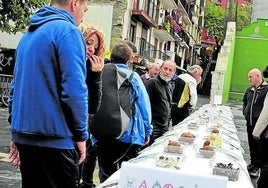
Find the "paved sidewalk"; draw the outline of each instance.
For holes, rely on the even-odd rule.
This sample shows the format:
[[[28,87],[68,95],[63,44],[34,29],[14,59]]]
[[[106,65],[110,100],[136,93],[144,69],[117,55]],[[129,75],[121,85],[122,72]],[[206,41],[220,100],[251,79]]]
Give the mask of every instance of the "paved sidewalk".
[[[9,125],[7,121],[8,113],[8,112],[7,108],[1,106],[1,102],[0,104],[0,170],[0,188],[17,188],[21,187],[21,182],[19,169],[14,168],[8,161],[9,144],[10,138]],[[246,124],[244,118],[242,114],[242,104],[234,101],[227,104],[227,105],[231,107],[234,119],[234,122],[238,131],[238,135],[240,139],[241,143],[242,146],[245,151],[244,156],[245,161],[249,164],[249,154],[246,129]],[[209,97],[200,95],[198,99],[197,109],[198,107],[199,109],[202,105],[207,104],[210,102]],[[255,185],[256,183],[256,179],[252,179],[253,184]],[[97,177],[97,173],[95,173],[96,178]]]

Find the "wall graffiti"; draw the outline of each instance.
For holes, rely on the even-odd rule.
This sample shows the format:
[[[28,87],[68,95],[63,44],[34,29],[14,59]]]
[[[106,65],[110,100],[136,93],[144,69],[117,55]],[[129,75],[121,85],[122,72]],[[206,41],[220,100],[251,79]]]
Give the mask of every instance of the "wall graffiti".
[[[13,71],[15,62],[15,49],[12,49],[0,48],[0,74],[13,75]]]

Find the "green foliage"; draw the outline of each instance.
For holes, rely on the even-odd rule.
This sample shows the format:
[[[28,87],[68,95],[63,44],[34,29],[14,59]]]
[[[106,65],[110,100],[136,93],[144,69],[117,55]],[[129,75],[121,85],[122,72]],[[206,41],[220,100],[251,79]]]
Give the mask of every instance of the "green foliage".
[[[170,32],[170,28],[171,28],[170,24],[167,20],[166,22],[163,22],[162,24],[165,29],[169,32]]]
[[[206,2],[205,15],[205,20],[204,27],[208,30],[210,35],[215,35],[219,37],[220,38],[224,38],[226,21],[227,20],[231,18],[227,18],[227,14],[228,15],[232,17],[236,20],[237,30],[239,31],[243,29],[243,27],[244,27],[250,24],[250,19],[251,9],[250,5],[242,4],[237,7],[236,8],[235,0],[232,5],[231,15],[227,12],[230,10],[225,10],[219,6],[215,4],[210,2]]]
[[[219,37],[220,38],[222,38],[224,34],[225,23],[224,22],[225,12],[221,7],[210,2],[208,2],[206,3],[205,14],[205,19],[204,17],[205,22],[204,24],[205,28],[209,31],[209,35],[215,35]]]
[[[246,26],[250,24],[251,22],[250,17],[251,11],[251,7],[248,5],[239,5],[238,9],[237,10],[237,30],[240,31]]]
[[[32,14],[38,9],[42,6],[49,3],[51,1],[49,0],[4,0],[0,1],[0,31],[14,34],[20,31],[22,32],[25,31],[25,30],[29,23],[29,20]]]

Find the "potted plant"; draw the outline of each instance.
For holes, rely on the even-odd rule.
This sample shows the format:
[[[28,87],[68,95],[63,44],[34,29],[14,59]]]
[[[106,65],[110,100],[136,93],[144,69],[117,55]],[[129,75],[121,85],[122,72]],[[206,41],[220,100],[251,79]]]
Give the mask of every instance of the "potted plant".
[[[170,23],[167,21],[166,21],[162,23],[163,27],[169,32],[170,32],[170,27],[171,29]]]

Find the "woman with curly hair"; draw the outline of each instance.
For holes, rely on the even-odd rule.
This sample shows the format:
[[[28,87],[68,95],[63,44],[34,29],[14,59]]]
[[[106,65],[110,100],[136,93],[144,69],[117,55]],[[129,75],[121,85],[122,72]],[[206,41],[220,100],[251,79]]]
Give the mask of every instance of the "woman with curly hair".
[[[98,110],[100,106],[101,92],[101,86],[102,88],[101,79],[101,72],[103,68],[104,64],[105,47],[104,46],[104,35],[100,30],[93,26],[87,23],[83,22],[79,25],[79,27],[85,39],[86,43],[87,70],[87,77],[86,81],[89,88],[92,83],[98,83],[97,87],[99,88],[98,92],[89,92],[89,114],[94,115]],[[83,164],[81,169],[82,183],[80,184],[80,188],[90,188],[95,187],[93,180],[93,175],[96,164],[97,158],[97,153],[96,146],[92,145],[91,138],[87,142],[87,152],[86,159]]]

